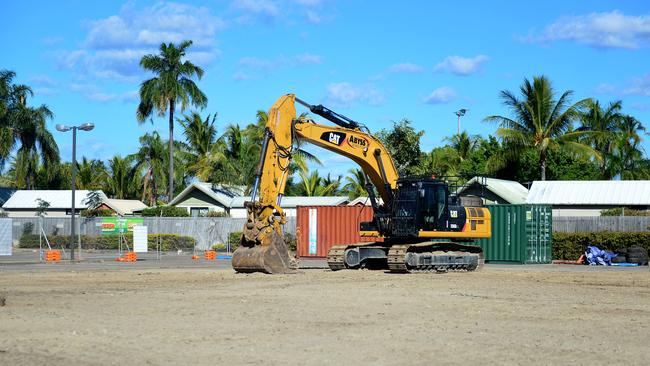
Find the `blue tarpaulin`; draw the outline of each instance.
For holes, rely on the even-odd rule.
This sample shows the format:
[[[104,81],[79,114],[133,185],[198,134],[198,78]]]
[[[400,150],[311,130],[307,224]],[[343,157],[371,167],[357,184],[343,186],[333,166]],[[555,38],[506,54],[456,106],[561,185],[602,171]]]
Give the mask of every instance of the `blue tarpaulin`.
[[[616,253],[609,252],[602,250],[597,247],[593,246],[588,246],[585,252],[585,256],[586,260],[589,265],[611,265],[612,258],[616,257]]]

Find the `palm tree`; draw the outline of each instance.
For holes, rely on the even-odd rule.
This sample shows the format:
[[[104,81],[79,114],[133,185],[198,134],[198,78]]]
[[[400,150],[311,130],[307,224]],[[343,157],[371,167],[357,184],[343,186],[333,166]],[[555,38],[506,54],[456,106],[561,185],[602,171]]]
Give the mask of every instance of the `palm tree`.
[[[177,46],[172,43],[161,43],[159,55],[148,54],[142,57],[140,64],[144,69],[153,72],[157,76],[143,82],[140,87],[140,102],[136,115],[140,124],[153,113],[154,108],[161,117],[169,110],[169,147],[168,196],[170,201],[174,195],[174,141],[173,137],[174,123],[174,112],[179,102],[181,112],[190,104],[202,108],[207,105],[207,97],[190,78],[195,76],[200,80],[204,73],[203,69],[186,60],[183,61],[187,48],[192,45],[192,41],[187,40],[182,42]]]
[[[349,175],[345,177],[346,184],[343,187],[343,191],[347,193],[348,197],[352,200],[357,198],[368,194],[366,190],[366,174],[360,169],[357,168],[348,170]]]
[[[134,161],[133,173],[132,176],[139,176],[142,180],[142,196],[141,200],[147,202],[152,206],[156,205],[158,198],[158,183],[165,181],[164,167],[166,151],[162,140],[156,131],[151,134],[146,134],[140,137],[140,150],[131,156]]]
[[[238,124],[230,124],[220,138],[224,148],[223,152],[228,162],[223,173],[227,175],[221,178],[228,184],[243,185],[250,185],[253,180],[255,168],[261,149],[261,142],[254,142],[247,138],[246,133],[242,130]]]
[[[16,152],[16,165],[15,170],[16,183],[19,188],[35,189],[38,168],[41,163],[48,172],[53,172],[60,161],[58,147],[52,135],[46,127],[46,120],[53,117],[53,113],[45,104],[35,108],[27,106],[27,96],[32,94],[31,90],[22,86],[17,86],[13,92],[17,94],[12,97],[17,99],[19,103],[10,103],[3,121],[4,125],[0,126],[2,140],[0,150],[0,159],[3,164],[10,153],[16,146],[20,145]]]
[[[132,182],[132,175],[131,177],[133,162],[133,156],[122,157],[117,155],[108,160],[108,171],[109,171],[107,183],[107,192],[112,198],[123,199],[127,198],[131,196]]]
[[[621,117],[618,126],[618,131],[616,141],[615,165],[617,166],[622,179],[639,179],[640,177],[637,167],[643,159],[644,150],[641,145],[642,139],[639,133],[644,134],[646,130],[642,123],[632,116],[626,115]]]
[[[581,121],[583,129],[595,132],[584,138],[584,142],[588,143],[596,151],[600,154],[599,168],[603,179],[611,179],[614,175],[614,168],[611,163],[616,145],[615,140],[622,116],[620,112],[622,105],[622,101],[611,102],[606,109],[603,109],[598,101],[590,101],[587,105],[587,110],[581,116]]]
[[[515,96],[512,92],[505,90],[501,91],[500,95],[503,102],[513,114],[513,118],[495,115],[486,117],[484,121],[497,122],[501,125],[497,130],[497,135],[502,139],[503,143],[513,147],[512,153],[518,153],[527,148],[534,148],[539,155],[539,165],[541,180],[546,180],[546,162],[549,149],[554,146],[562,147],[580,154],[599,156],[592,148],[577,139],[588,135],[588,132],[581,130],[574,131],[572,127],[573,121],[579,118],[581,109],[590,102],[590,99],[584,99],[574,104],[570,104],[571,91],[564,91],[557,100],[549,79],[544,76],[535,76],[532,83],[526,78],[520,88],[522,100]]]
[[[77,161],[77,186],[79,189],[92,190],[97,190],[101,189],[103,184],[107,181],[108,175],[103,161],[96,159],[89,159],[85,157],[82,157],[81,161]]]
[[[179,122],[183,127],[187,144],[182,151],[187,164],[188,172],[203,181],[209,181],[214,179],[217,171],[224,170],[228,161],[225,154],[225,145],[222,139],[216,139],[217,130],[215,124],[217,114],[215,113],[211,119],[209,114],[204,120],[198,113],[194,112],[190,116],[185,115]]]
[[[453,135],[452,137],[446,137],[444,140],[451,143],[451,147],[457,152],[459,161],[461,162],[467,159],[471,154],[478,147],[480,142],[480,138],[476,135],[471,136],[465,131],[461,132],[463,133]]]
[[[296,185],[297,195],[308,196],[325,196],[333,194],[338,186],[338,182],[334,181],[335,182],[330,181],[326,183],[326,182],[323,178],[319,176],[318,171],[314,171],[310,174],[308,176],[306,172],[299,172],[299,176],[301,177],[301,181]]]

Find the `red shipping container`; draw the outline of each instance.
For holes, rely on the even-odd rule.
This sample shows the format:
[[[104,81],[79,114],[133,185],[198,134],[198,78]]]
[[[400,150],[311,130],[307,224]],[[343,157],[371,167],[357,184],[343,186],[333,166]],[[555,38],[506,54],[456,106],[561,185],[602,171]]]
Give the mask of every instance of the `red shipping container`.
[[[372,220],[373,214],[372,208],[368,206],[297,206],[296,238],[297,242],[297,256],[306,257],[325,258],[330,248],[335,245],[352,244],[362,242],[383,241],[379,238],[367,237],[362,238],[359,234],[359,226],[361,222],[367,222]],[[310,230],[315,223],[316,228],[315,232]],[[310,232],[315,239],[310,242]]]

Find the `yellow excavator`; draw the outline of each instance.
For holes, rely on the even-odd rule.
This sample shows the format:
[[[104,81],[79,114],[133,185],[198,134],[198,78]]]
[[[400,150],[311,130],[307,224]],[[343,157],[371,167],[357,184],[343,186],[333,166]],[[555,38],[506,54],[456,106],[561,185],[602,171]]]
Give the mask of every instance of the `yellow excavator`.
[[[491,214],[485,207],[462,207],[450,197],[448,185],[443,181],[429,177],[408,177],[400,178],[388,151],[380,141],[371,135],[366,126],[320,105],[311,105],[291,94],[280,97],[270,109],[250,202],[246,202],[247,218],[240,244],[233,254],[232,266],[238,272],[292,273],[297,269],[297,261],[291,257],[283,236],[282,225],[286,223],[286,215],[280,206],[289,174],[289,167],[297,138],[347,157],[359,165],[366,176],[366,188],[374,212],[372,221],[360,223],[360,236],[382,238],[382,241],[335,246],[328,252],[327,261],[331,270],[367,268],[388,270],[392,272],[445,271],[474,271],[483,264],[483,253],[480,247],[471,245],[474,239],[491,237]],[[297,116],[295,105],[297,101],[311,112],[333,122],[336,126],[319,125],[310,118]]]

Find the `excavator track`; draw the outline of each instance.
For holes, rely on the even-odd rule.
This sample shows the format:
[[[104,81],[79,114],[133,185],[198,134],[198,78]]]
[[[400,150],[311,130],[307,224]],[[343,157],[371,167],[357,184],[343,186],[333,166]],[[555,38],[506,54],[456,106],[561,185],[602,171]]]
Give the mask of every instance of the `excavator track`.
[[[482,249],[478,246],[466,245],[450,242],[422,242],[424,243],[410,244],[386,245],[382,243],[362,243],[347,245],[340,245],[332,247],[328,253],[327,260],[330,269],[334,271],[345,269],[356,269],[363,268],[388,270],[393,273],[436,272],[461,271],[473,271],[478,270],[483,266],[484,260]]]
[[[482,250],[480,247],[448,242],[425,242],[425,243],[401,245],[394,245],[389,249],[388,256],[388,265],[390,272],[395,273],[432,272],[465,271],[473,271],[480,270],[484,263],[484,258]]]
[[[345,251],[348,247],[348,245],[340,245],[334,246],[329,250],[327,257],[327,261],[329,268],[333,271],[341,270],[346,268],[344,261],[345,255]]]

